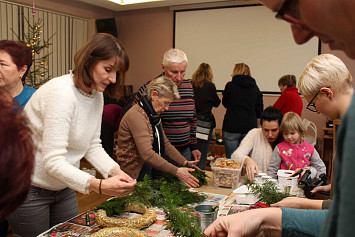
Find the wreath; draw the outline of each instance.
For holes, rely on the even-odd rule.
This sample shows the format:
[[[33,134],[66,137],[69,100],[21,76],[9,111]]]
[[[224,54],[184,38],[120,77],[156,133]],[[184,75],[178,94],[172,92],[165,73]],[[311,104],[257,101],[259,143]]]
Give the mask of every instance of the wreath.
[[[156,212],[154,208],[147,208],[146,206],[138,204],[128,204],[125,209],[125,211],[141,213],[142,215],[138,217],[130,219],[120,219],[116,218],[108,217],[106,211],[102,209],[98,209],[95,214],[97,223],[102,227],[128,227],[132,228],[141,229],[148,227],[156,221],[156,216],[157,216]]]
[[[126,227],[109,227],[111,228],[106,228],[102,229],[95,233],[89,236],[94,237],[105,237],[109,236],[124,237],[144,237],[146,236],[144,233],[137,229]]]

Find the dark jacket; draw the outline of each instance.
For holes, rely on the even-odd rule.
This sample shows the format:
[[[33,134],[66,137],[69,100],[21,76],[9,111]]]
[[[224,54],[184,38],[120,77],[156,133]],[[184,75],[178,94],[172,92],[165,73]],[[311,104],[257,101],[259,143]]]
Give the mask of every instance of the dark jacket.
[[[212,113],[212,107],[218,107],[221,102],[220,98],[218,97],[216,89],[215,84],[211,82],[206,80],[201,88],[193,86],[194,93],[195,97],[195,102],[197,118],[199,119],[200,116],[202,116],[212,120],[212,124],[211,128],[215,128],[215,121],[214,117]]]
[[[257,118],[260,118],[261,113],[263,110],[263,99],[262,94],[259,89],[254,78],[246,75],[235,75],[232,80],[233,81],[227,83],[223,95],[222,104],[227,110],[224,118],[222,130],[228,132],[233,133],[237,133],[246,134],[250,130],[257,127]]]

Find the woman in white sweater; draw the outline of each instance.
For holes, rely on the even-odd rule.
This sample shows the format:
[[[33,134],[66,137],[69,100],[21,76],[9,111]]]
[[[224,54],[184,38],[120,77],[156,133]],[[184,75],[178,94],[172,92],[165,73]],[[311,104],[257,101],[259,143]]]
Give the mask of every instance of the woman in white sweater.
[[[113,92],[117,91],[119,85],[123,82],[125,73],[128,69],[129,63],[128,57],[120,43],[112,35],[100,33],[93,36],[76,54],[74,58],[76,66],[74,72],[51,80],[38,89],[28,102],[24,111],[30,122],[30,126],[34,134],[34,139],[37,147],[35,167],[32,179],[32,185],[29,196],[25,203],[8,218],[10,224],[16,236],[35,236],[55,225],[71,218],[78,214],[78,208],[75,191],[86,193],[92,191],[112,196],[124,196],[129,194],[133,191],[136,181],[121,170],[118,164],[109,157],[102,147],[100,137],[101,122],[103,106],[103,91]],[[79,169],[80,161],[84,156],[106,179],[100,180]]]
[[[281,112],[277,109],[273,107],[269,106],[262,112],[260,120],[261,128],[255,128],[249,131],[245,137],[242,141],[240,145],[233,153],[231,158],[238,162],[244,162],[248,179],[253,180],[254,178],[254,171],[266,173],[274,148],[282,139],[279,133],[279,128],[282,120],[282,116]]]

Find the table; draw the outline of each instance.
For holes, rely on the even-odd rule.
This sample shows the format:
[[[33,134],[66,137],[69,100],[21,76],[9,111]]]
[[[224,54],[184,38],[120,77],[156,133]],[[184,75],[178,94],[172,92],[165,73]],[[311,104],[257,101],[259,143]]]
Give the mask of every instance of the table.
[[[60,224],[41,234],[40,237],[72,236],[85,237],[89,236],[89,234],[96,232],[100,229],[96,223],[94,210],[87,210],[72,219]],[[206,171],[208,184],[201,187],[192,190],[208,193],[215,194],[210,201],[222,200],[223,202],[231,199],[233,189],[216,188],[212,187],[212,172]],[[164,223],[165,213],[161,210],[157,209],[157,221],[151,226],[147,229],[144,229],[144,233],[148,236],[157,236],[159,233],[159,237],[168,236],[172,236],[169,230],[165,230]]]

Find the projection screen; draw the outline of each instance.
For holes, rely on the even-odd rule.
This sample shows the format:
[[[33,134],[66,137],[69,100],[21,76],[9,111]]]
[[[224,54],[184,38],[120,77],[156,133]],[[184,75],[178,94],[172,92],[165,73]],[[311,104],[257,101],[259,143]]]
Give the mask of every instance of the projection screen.
[[[193,73],[202,62],[208,63],[212,68],[214,76],[214,81],[218,90],[223,90],[227,82],[231,80],[231,74],[236,63],[243,62],[250,66],[252,77],[255,78],[260,89],[264,94],[280,93],[277,83],[278,79],[283,75],[288,74],[294,74],[298,79],[306,65],[311,59],[318,55],[319,48],[318,43],[318,39],[314,38],[304,45],[298,45],[294,42],[289,23],[275,19],[274,14],[270,10],[263,6],[255,5],[250,6],[245,6],[222,8],[191,10],[185,11],[183,10],[175,11],[174,47],[181,49],[187,54],[189,61],[185,78],[190,79]]]

